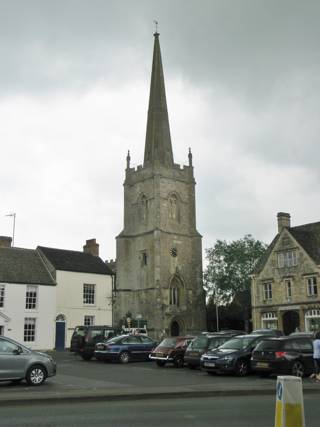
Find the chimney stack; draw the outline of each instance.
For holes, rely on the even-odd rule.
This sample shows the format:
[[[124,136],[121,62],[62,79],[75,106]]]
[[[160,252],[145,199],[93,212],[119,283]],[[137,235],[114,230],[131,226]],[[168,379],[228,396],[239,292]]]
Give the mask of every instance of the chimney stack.
[[[0,236],[0,247],[5,248],[9,248],[11,247],[12,239],[11,237],[4,236]]]
[[[99,245],[100,244],[96,243],[96,239],[88,239],[90,240],[86,240],[86,244],[83,246],[83,250],[85,253],[89,253],[94,256],[99,256]]]
[[[280,212],[277,214],[278,228],[278,233],[282,233],[280,232],[284,229],[282,228],[290,228],[291,224],[290,223],[290,214],[288,213]]]

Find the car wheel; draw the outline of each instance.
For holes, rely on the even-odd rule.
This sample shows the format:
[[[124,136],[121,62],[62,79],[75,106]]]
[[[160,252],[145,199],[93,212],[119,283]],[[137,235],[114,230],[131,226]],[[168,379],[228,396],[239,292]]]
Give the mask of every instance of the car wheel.
[[[156,361],[157,366],[162,367],[164,367],[166,363],[165,361],[157,360]]]
[[[88,361],[90,361],[92,359],[92,355],[88,354],[82,354],[81,356],[83,360]]]
[[[34,365],[27,371],[26,380],[29,385],[34,386],[38,386],[42,384],[45,381],[46,377],[46,372],[45,368],[40,365]]]
[[[236,364],[235,371],[237,376],[241,376],[242,377],[247,375],[249,371],[249,366],[247,361],[246,360],[242,360],[240,359]]]
[[[129,362],[130,360],[130,354],[128,352],[124,351],[125,352],[120,353],[119,358],[120,363],[124,364]]]
[[[174,367],[179,368],[183,367],[184,361],[182,356],[177,356],[174,360],[173,362],[174,366]]]
[[[303,364],[299,361],[297,361],[293,363],[291,370],[292,375],[295,376],[302,378],[303,377],[305,373],[305,369]]]

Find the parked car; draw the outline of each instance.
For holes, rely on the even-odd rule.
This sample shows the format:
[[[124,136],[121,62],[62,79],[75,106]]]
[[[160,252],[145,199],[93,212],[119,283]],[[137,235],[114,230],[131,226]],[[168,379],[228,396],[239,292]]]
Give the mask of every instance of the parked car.
[[[98,342],[110,339],[111,338],[116,335],[115,329],[110,326],[104,325],[100,326],[77,326],[75,329],[71,339],[70,350],[78,354],[85,360],[90,360],[94,355],[95,346]]]
[[[300,337],[308,337],[312,339],[313,339],[315,334],[313,333],[315,332],[302,332],[298,331],[300,332],[293,332],[289,334],[290,338],[291,336]]]
[[[214,333],[221,334],[233,334],[234,336],[239,335],[243,335],[247,333],[242,330],[226,329],[225,330],[221,330],[217,332]]]
[[[49,377],[56,375],[56,364],[52,358],[47,354],[31,350],[19,343],[9,338],[0,335],[0,381],[7,381],[18,382],[25,380],[30,386],[39,386]]]
[[[97,360],[104,361],[117,361],[121,363],[127,363],[130,361],[145,360],[149,360],[149,353],[156,347],[157,343],[149,337],[145,335],[130,334],[128,335],[123,335],[115,337],[105,342],[100,342],[96,344],[94,354]]]
[[[203,335],[197,337],[191,341],[186,350],[184,356],[184,361],[190,369],[193,369],[200,366],[200,359],[203,354],[218,347],[233,337],[237,335],[237,333],[226,333],[218,332],[218,333]]]
[[[193,336],[182,336],[178,337],[174,337],[166,338],[151,352],[150,357],[151,360],[155,360],[157,365],[160,367],[164,366],[168,363],[173,363],[174,366],[178,368],[184,366],[184,356],[186,349],[189,344],[195,337]]]
[[[259,342],[253,352],[252,356],[251,365],[253,370],[265,376],[272,374],[288,374],[301,377],[312,373],[314,368],[313,355],[313,346],[311,337],[297,336],[286,336],[288,337],[283,337],[263,339],[261,342]]]
[[[267,328],[263,329],[258,329],[251,332],[251,334],[257,335],[258,334],[268,335],[273,336],[282,336],[284,335],[282,331],[277,329]]]
[[[239,376],[246,376],[251,370],[250,361],[252,352],[258,342],[266,337],[263,335],[256,335],[250,334],[248,335],[237,336],[227,341],[216,349],[206,353],[201,358],[201,368],[209,373],[229,372],[234,373]]]

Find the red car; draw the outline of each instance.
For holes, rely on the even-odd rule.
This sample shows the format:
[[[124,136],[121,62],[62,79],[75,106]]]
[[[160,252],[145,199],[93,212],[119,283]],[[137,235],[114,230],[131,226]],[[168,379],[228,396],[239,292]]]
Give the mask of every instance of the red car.
[[[149,357],[151,360],[155,360],[158,366],[161,367],[165,366],[168,363],[172,363],[176,368],[184,366],[184,354],[188,345],[194,338],[194,336],[180,336],[176,337],[165,338],[151,353]]]

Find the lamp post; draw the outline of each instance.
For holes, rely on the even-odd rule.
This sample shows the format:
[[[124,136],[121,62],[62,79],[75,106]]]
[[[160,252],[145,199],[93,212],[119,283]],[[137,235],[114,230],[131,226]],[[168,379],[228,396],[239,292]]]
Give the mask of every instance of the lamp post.
[[[136,317],[137,323],[137,327],[140,328],[140,320],[142,319],[142,315],[141,314],[137,314]]]
[[[13,226],[12,241],[12,246],[14,246],[15,229],[16,214],[17,213],[11,213],[4,216],[13,217]]]

